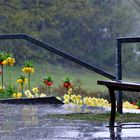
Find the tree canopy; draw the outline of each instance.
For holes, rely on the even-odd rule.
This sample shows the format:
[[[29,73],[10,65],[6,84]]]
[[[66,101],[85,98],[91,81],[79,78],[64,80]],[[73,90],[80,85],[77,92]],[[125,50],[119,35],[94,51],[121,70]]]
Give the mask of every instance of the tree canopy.
[[[109,67],[115,63],[115,40],[116,36],[125,36],[131,34],[133,25],[134,18],[134,13],[131,9],[131,5],[127,4],[126,0],[116,0],[118,1],[110,0],[47,0],[27,0],[29,1],[21,0],[1,0],[0,5],[0,34],[13,33],[24,33],[28,34],[64,51],[71,54],[83,59],[88,62],[101,67]],[[24,55],[25,51],[28,56],[44,58],[49,61],[55,63],[59,61],[61,63],[66,63],[60,59],[56,58],[56,56],[45,52],[36,48],[35,50],[30,43],[30,48],[26,44],[22,44],[19,40],[15,43],[10,43],[6,44],[9,46],[13,45],[17,46],[15,52],[17,58]],[[38,51],[41,55],[37,56]]]

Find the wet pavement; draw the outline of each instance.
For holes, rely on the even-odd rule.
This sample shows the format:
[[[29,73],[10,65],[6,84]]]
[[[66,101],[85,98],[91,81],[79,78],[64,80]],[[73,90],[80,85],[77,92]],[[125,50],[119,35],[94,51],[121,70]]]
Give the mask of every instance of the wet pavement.
[[[58,119],[50,118],[49,119],[48,114],[66,114],[78,112],[86,113],[90,112],[91,113],[100,113],[108,111],[109,110],[101,107],[87,107],[85,106],[81,107],[70,105],[64,105],[60,106],[52,105],[18,105],[0,104],[0,140],[111,140],[109,139],[114,140],[116,139],[121,140],[140,140],[140,125],[132,123],[126,124],[121,127],[115,127],[114,129],[110,129],[107,127],[108,123],[109,122],[101,123],[97,123],[89,121],[73,120]]]

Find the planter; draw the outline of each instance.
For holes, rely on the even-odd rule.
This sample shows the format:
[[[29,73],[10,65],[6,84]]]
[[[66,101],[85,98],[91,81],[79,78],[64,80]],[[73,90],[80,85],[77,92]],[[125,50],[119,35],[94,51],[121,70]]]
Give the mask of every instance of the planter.
[[[48,96],[50,97],[46,97],[32,98],[27,98],[13,99],[14,98],[8,99],[0,99],[0,103],[15,104],[65,104],[63,102],[59,100],[55,97],[53,96]]]

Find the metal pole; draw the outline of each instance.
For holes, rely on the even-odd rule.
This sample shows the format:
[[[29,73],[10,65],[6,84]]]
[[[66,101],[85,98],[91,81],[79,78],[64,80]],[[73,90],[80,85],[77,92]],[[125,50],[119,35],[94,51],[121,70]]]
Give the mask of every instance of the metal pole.
[[[116,55],[116,80],[122,80],[122,69],[121,54],[121,43],[119,39],[117,39]],[[118,91],[117,94],[117,113],[118,111],[121,115],[123,113],[122,106],[122,91]]]

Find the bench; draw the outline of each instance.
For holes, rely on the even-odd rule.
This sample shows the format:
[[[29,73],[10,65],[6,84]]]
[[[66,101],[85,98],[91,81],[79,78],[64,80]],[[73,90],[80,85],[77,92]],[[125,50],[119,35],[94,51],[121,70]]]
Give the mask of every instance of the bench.
[[[110,116],[109,127],[114,127],[115,120],[116,110],[116,100],[114,91],[116,90],[125,91],[131,91],[140,92],[140,83],[135,83],[120,81],[110,81],[104,80],[106,81],[99,81],[101,80],[97,81],[97,84],[106,86],[108,88],[110,96],[111,104],[111,111]]]

